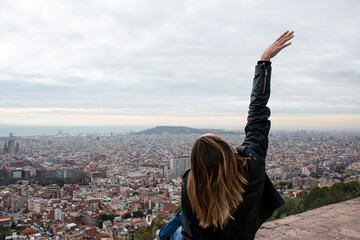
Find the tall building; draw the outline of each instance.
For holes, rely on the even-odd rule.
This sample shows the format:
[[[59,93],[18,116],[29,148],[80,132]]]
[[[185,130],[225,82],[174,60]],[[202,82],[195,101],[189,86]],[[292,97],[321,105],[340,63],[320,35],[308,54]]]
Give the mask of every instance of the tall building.
[[[191,161],[189,156],[183,156],[185,157],[180,157],[174,158],[170,160],[170,177],[171,179],[179,177],[188,169],[190,169],[191,165]]]
[[[5,141],[4,148],[4,154],[8,153],[12,153],[13,154],[19,152],[19,143],[15,141],[12,133],[10,133],[9,135],[9,139],[6,143]]]

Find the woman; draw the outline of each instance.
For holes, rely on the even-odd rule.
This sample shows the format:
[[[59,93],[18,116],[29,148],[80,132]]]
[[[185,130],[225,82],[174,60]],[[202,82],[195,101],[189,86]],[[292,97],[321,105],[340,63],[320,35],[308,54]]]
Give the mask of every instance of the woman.
[[[184,174],[182,180],[182,211],[160,230],[160,239],[181,239],[180,230],[183,239],[254,239],[256,232],[265,221],[279,207],[285,203],[272,184],[265,172],[265,159],[268,146],[268,135],[270,127],[270,109],[266,106],[270,95],[271,58],[275,57],[281,50],[292,43],[288,41],[294,37],[293,32],[286,31],[271,45],[265,50],[256,66],[247,124],[245,128],[246,137],[243,143],[235,150],[227,143],[219,137],[213,134],[206,134],[197,139],[192,149],[191,158],[191,169]],[[178,226],[182,223],[182,228]]]

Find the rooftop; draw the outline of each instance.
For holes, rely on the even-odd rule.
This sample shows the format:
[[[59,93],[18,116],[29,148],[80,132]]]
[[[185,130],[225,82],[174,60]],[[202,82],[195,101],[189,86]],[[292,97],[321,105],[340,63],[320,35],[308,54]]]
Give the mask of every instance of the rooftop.
[[[294,239],[315,239],[319,240],[338,239],[349,240],[356,239],[360,239],[360,198],[346,201],[339,203],[326,206],[299,214],[268,222],[263,225],[256,235],[256,240],[269,239],[285,239],[289,240]]]

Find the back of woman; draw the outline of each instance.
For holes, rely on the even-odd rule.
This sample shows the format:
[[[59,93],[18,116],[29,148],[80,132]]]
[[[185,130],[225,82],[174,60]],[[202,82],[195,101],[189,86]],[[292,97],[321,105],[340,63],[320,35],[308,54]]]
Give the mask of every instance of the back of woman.
[[[290,45],[289,41],[293,36],[293,32],[287,31],[276,40],[262,55],[261,60],[256,64],[247,123],[245,130],[246,135],[243,143],[234,150],[221,138],[212,134],[202,135],[194,144],[191,156],[191,169],[184,174],[182,181],[182,193],[181,197],[182,207],[182,234],[184,239],[254,239],[256,232],[265,221],[279,207],[285,203],[272,184],[265,172],[265,159],[268,146],[268,135],[270,128],[270,111],[267,105],[270,95],[271,64],[270,59],[284,48]]]
[[[257,230],[258,230],[263,222],[272,215],[273,211],[282,205],[283,201],[281,197],[273,187],[265,173],[260,176],[255,180],[249,180],[249,184],[246,192],[242,195],[243,201],[232,215],[232,216],[222,228],[213,226],[205,228],[201,227],[198,219],[192,209],[189,198],[186,192],[187,190],[187,180],[189,171],[183,175],[182,194],[181,200],[182,202],[182,229],[183,239],[253,239]],[[251,175],[255,176],[256,174],[249,172]]]

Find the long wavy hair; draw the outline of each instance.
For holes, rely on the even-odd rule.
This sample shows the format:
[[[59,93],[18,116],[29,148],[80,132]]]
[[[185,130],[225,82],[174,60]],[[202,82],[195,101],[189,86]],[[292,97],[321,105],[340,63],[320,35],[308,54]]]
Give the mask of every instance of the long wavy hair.
[[[236,155],[233,148],[226,142],[219,137],[213,134],[206,134],[197,139],[193,146],[191,154],[191,169],[188,177],[187,186],[188,195],[191,203],[192,209],[196,215],[202,228],[213,227],[218,227],[223,228],[243,200],[242,195],[245,191],[245,186],[247,185],[246,172],[246,159]]]

